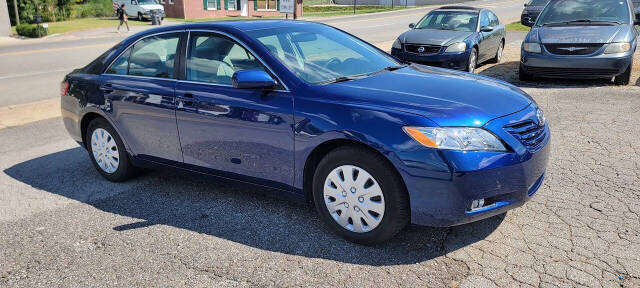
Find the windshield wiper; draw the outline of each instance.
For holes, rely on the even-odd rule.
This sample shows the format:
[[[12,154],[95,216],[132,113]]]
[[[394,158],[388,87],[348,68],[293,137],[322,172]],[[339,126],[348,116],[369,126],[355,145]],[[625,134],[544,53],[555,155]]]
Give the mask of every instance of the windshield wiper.
[[[318,84],[329,84],[343,82],[351,81],[359,78],[361,77],[349,76],[340,76],[338,77],[324,81],[317,83]]]
[[[383,67],[383,71],[394,71],[402,68],[407,67],[406,63],[405,65],[389,66],[388,66],[384,68]]]

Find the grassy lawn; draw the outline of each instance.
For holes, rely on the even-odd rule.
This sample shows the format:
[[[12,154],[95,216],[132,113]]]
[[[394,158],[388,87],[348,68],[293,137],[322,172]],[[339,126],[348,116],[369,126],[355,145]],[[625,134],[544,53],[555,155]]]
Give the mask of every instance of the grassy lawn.
[[[353,6],[343,5],[321,6],[313,6],[305,5],[303,17],[325,17],[343,15],[353,15]],[[402,10],[408,8],[414,8],[411,6],[407,7],[403,6],[397,6],[393,7],[393,9],[389,6],[368,6],[358,5],[356,8],[356,14],[363,14],[381,12],[389,11]]]
[[[523,25],[519,22],[513,22],[515,23],[507,24],[506,26],[506,30],[509,31],[529,31],[530,29],[531,28]]]
[[[119,20],[115,19],[105,18],[83,18],[81,19],[77,19],[52,23],[49,23],[49,35],[61,33],[65,33],[84,30],[99,28],[110,27],[116,28],[119,24]],[[151,21],[143,22],[133,20],[129,20],[129,26],[151,25]],[[17,35],[14,25],[12,28],[13,33]]]

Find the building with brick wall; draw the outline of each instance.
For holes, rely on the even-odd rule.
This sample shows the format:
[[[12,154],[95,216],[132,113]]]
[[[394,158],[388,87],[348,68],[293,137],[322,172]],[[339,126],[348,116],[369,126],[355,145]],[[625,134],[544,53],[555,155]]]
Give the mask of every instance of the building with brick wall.
[[[279,11],[280,0],[157,0],[164,6],[167,17],[171,17],[188,19],[205,18],[213,18],[227,16],[247,16],[254,17],[277,16],[284,16]],[[297,15],[302,16],[302,0],[297,0],[296,6]]]

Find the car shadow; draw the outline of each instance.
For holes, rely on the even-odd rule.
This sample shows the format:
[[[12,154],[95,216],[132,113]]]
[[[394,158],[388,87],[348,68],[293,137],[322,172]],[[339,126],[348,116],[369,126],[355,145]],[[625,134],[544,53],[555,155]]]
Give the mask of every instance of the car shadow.
[[[188,176],[171,172],[149,172],[123,183],[113,183],[105,181],[94,169],[84,148],[74,148],[46,155],[17,164],[3,171],[10,177],[36,188],[88,204],[102,211],[133,218],[131,223],[112,227],[113,231],[124,231],[158,225],[166,225],[225,239],[260,249],[305,257],[326,259],[347,263],[381,266],[391,265],[414,264],[435,258],[486,238],[500,225],[504,218],[504,214],[481,221],[451,228],[435,228],[410,225],[389,242],[375,246],[362,246],[348,242],[329,232],[320,221],[311,205],[272,197],[255,187],[209,177]]]
[[[600,87],[606,86],[617,87],[625,87],[615,85],[612,80],[602,79],[586,79],[582,80],[578,79],[563,79],[537,78],[531,81],[520,81],[518,78],[519,61],[511,61],[492,65],[492,64],[481,65],[476,73],[505,81],[520,87],[529,88],[550,88],[554,89],[565,88],[577,88]],[[638,73],[633,72],[630,85],[640,86],[640,79],[638,79]]]

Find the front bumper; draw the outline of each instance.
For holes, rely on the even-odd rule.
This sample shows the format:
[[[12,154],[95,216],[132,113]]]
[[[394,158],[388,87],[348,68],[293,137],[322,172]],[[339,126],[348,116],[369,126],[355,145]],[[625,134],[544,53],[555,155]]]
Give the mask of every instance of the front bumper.
[[[404,61],[438,67],[460,70],[465,70],[466,68],[470,53],[470,50],[456,53],[443,53],[442,50],[438,53],[434,54],[420,54],[407,52],[402,49],[392,48],[391,53],[393,56]]]
[[[533,76],[551,78],[593,79],[604,78],[610,78],[623,74],[632,62],[633,58],[633,50],[625,53],[611,54],[604,54],[599,50],[595,55],[573,56],[554,55],[543,49],[541,53],[532,53],[521,50],[521,59],[520,64],[524,72]]]
[[[524,145],[503,127],[507,125],[535,118],[535,107],[533,103],[528,107],[516,113],[490,121],[484,127],[500,137],[512,151],[506,152],[472,152],[441,150],[434,153],[433,149],[424,148],[397,154],[402,162],[401,174],[409,191],[411,210],[411,222],[420,225],[445,227],[468,223],[497,215],[522,205],[531,198],[542,184],[550,152],[550,134],[548,126],[543,127],[544,139],[534,150]],[[477,209],[469,209],[473,200],[485,199],[485,207]],[[436,162],[434,157],[439,157],[445,168],[438,171],[430,163]]]

